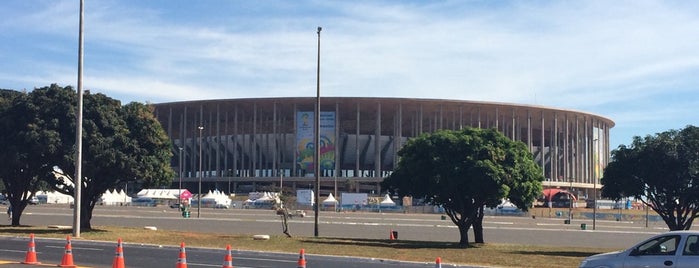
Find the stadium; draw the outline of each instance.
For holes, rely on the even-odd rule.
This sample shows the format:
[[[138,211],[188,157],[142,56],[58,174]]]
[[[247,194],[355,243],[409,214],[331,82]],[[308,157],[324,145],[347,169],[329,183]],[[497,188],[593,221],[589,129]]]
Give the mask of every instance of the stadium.
[[[599,189],[601,174],[609,159],[609,132],[615,123],[608,118],[585,112],[548,107],[491,102],[435,99],[346,97],[322,97],[320,107],[320,165],[321,195],[337,190],[381,194],[380,182],[391,173],[397,162],[396,154],[409,138],[441,129],[457,130],[463,127],[494,128],[511,138],[526,144],[543,170],[545,179],[544,188],[560,188],[572,190],[578,196],[592,196],[592,189]],[[311,189],[315,181],[313,164],[315,97],[291,97],[287,98],[254,98],[189,101],[154,104],[155,113],[174,145],[172,165],[179,177],[172,186],[195,189],[200,181],[204,191],[217,189],[228,193],[273,190],[281,185],[286,190]]]

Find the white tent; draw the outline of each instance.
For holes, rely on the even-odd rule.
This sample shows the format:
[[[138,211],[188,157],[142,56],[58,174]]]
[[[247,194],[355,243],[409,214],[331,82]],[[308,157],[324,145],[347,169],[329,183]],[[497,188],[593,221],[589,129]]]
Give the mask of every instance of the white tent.
[[[380,202],[380,206],[383,207],[392,207],[396,205],[394,201],[393,202],[388,194],[387,193],[384,197],[384,199]]]
[[[136,194],[140,198],[163,199],[170,200],[175,200],[179,194],[181,190],[177,189],[143,189]]]
[[[325,205],[333,205],[338,203],[338,202],[331,193],[330,193],[326,199],[322,201],[322,204]]]
[[[131,202],[131,197],[128,197],[122,189],[121,191],[113,190],[108,190],[104,193],[102,195],[100,199],[101,200],[101,204],[106,205],[122,205],[127,204]]]
[[[49,192],[43,191],[41,191],[36,193],[36,197],[42,202],[46,202],[48,204],[68,204],[73,202],[73,196],[63,194],[55,191]]]
[[[273,192],[250,192],[248,195],[249,198],[242,204],[245,206],[252,206],[258,208],[266,208],[274,205],[279,199],[279,193]]]
[[[158,198],[163,199],[167,199],[176,200],[177,198],[177,194],[172,192],[173,191],[160,191],[158,195]]]
[[[216,205],[223,205],[230,206],[231,202],[230,198],[228,196],[221,192],[217,190],[213,191],[210,190],[208,193],[201,198],[202,203],[202,206],[207,207],[212,207]]]
[[[143,189],[137,193],[137,196],[140,198],[157,198],[156,190],[147,189]]]

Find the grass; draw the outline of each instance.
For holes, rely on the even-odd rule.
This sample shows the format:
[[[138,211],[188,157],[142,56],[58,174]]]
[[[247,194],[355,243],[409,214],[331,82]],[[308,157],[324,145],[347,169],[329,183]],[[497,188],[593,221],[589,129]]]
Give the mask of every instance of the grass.
[[[302,248],[309,254],[352,256],[433,263],[437,257],[441,257],[443,263],[462,264],[496,267],[576,267],[583,258],[590,255],[613,250],[609,249],[567,247],[551,247],[509,244],[472,244],[468,249],[460,248],[456,243],[376,239],[327,238],[273,236],[267,241],[255,240],[249,235],[235,235],[225,234],[171,231],[153,231],[137,228],[99,226],[91,230],[82,232],[79,239],[105,241],[115,241],[122,237],[126,247],[131,243],[138,243],[177,246],[184,241],[188,247],[197,247],[224,248],[229,243],[233,249],[296,253]],[[44,227],[24,226],[20,227],[0,226],[0,235],[9,236],[28,236],[33,233],[40,238],[64,238],[72,233],[72,230],[63,230]]]

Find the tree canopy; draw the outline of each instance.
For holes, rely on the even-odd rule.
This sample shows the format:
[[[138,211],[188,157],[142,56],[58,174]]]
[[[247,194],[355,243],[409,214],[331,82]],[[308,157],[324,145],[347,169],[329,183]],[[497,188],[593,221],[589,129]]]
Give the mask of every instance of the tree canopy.
[[[602,197],[612,198],[617,200],[626,197],[638,198],[656,212],[665,222],[670,230],[688,230],[699,214],[699,128],[692,125],[680,130],[671,130],[642,138],[637,136],[633,138],[632,144],[628,146],[622,145],[612,151],[612,160],[605,169],[602,180]]]
[[[42,134],[36,129],[36,123],[28,112],[27,107],[16,105],[19,103],[26,103],[28,99],[28,95],[16,91],[6,90],[0,91],[0,128],[4,129],[0,133],[0,155],[0,162],[4,164],[0,170],[0,174],[5,190],[6,196],[12,207],[12,225],[18,225],[21,217],[21,213],[28,204],[32,194],[38,190],[41,185],[39,180],[39,176],[34,171],[40,167],[37,163],[30,160],[43,156],[30,149],[25,141],[32,137],[39,138]]]
[[[424,199],[432,204],[441,206],[460,231],[460,245],[468,247],[468,230],[472,227],[482,227],[483,207],[496,207],[506,197],[517,206],[526,211],[533,203],[536,197],[541,194],[543,177],[541,169],[534,161],[531,154],[523,143],[513,141],[494,129],[466,128],[460,131],[442,130],[429,134],[424,134],[411,140],[398,152],[399,160],[398,165],[394,172],[382,182],[382,186],[401,196],[410,196]],[[477,242],[482,242],[482,230],[473,229]]]
[[[132,103],[122,106],[120,102],[110,98],[103,94],[91,94],[88,90],[83,97],[83,128],[82,173],[81,228],[91,229],[90,222],[94,206],[105,191],[127,182],[137,181],[146,186],[156,186],[166,184],[175,176],[169,165],[172,155],[172,149],[170,141],[162,127],[153,115],[151,106],[139,103]],[[0,152],[0,159],[12,163],[7,170],[25,172],[21,174],[1,174],[8,191],[14,194],[18,206],[26,203],[27,198],[21,195],[28,190],[33,193],[41,180],[53,189],[68,195],[74,196],[75,152],[75,130],[76,126],[75,111],[77,100],[77,93],[70,87],[61,87],[54,84],[49,87],[39,88],[14,99],[12,103],[0,116],[0,124],[8,130],[4,135],[10,138],[0,142],[2,146],[12,146],[12,150]],[[21,211],[13,202],[14,215],[21,215]],[[30,185],[28,189],[19,188],[14,185]],[[16,221],[13,225],[19,225],[19,216]]]

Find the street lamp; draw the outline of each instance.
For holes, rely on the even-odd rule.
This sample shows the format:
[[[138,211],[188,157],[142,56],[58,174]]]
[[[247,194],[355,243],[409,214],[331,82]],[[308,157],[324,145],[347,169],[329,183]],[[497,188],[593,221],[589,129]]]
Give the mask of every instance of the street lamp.
[[[83,74],[84,38],[83,34],[84,30],[84,0],[80,0],[79,27],[78,65],[77,92],[78,96],[76,114],[76,137],[75,166],[74,199],[73,222],[73,235],[76,239],[80,237],[82,186],[82,148],[83,150],[82,139],[83,113]]]
[[[599,178],[599,169],[602,167],[599,164],[600,152],[601,152],[599,144],[599,137],[593,140],[594,142],[595,158],[594,156],[595,161],[594,165],[596,166],[595,171],[593,183],[593,193],[594,197],[593,202],[593,230],[596,230],[596,225],[597,199],[597,182]]]
[[[548,196],[545,196],[549,210],[548,211],[548,217],[551,218],[552,208],[552,186],[552,178],[549,178],[547,179],[548,183]]]
[[[181,207],[182,203],[182,196],[181,198],[182,190],[182,174],[183,170],[182,165],[183,151],[183,147],[179,147],[179,178],[178,197],[178,202]]]
[[[198,188],[198,192],[197,213],[197,218],[200,218],[201,201],[201,197],[202,193],[201,194],[202,173],[202,130],[204,129],[203,125],[198,127],[199,131],[199,169]]]
[[[569,197],[569,204],[568,223],[571,224],[572,224],[572,217],[573,199],[573,177],[570,178]]]
[[[317,94],[316,99],[315,124],[315,146],[314,144],[315,150],[314,168],[315,178],[315,188],[314,199],[315,203],[314,208],[315,215],[314,222],[314,236],[317,237],[319,236],[318,224],[319,224],[319,204],[318,204],[320,196],[320,179],[319,175],[320,171],[320,124],[320,33],[322,29],[321,27],[317,27],[318,42],[317,51]]]

